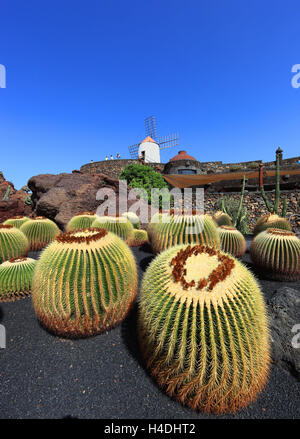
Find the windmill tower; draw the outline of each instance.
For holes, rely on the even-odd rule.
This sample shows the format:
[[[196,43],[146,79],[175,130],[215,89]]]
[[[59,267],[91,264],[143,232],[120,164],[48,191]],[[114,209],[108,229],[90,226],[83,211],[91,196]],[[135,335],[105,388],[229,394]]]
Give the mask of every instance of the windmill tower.
[[[160,163],[160,150],[161,150],[179,145],[179,138],[178,134],[174,134],[162,137],[158,137],[157,134],[155,116],[151,116],[145,119],[145,126],[146,138],[141,142],[137,144],[130,146],[129,151],[132,159],[140,159],[146,163]]]

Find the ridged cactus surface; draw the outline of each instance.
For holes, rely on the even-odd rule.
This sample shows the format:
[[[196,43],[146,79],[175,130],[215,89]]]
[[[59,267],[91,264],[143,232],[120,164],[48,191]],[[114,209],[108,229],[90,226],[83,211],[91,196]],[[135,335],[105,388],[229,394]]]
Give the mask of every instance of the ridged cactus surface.
[[[218,226],[232,226],[232,221],[230,216],[222,211],[217,211],[213,216],[214,221],[215,221]]]
[[[256,235],[269,228],[275,228],[290,231],[292,230],[291,226],[288,220],[279,216],[276,214],[268,214],[259,218],[257,221],[253,231],[254,235]]]
[[[270,360],[269,335],[265,303],[257,281],[242,263],[229,255],[209,247],[184,245],[171,248],[158,255],[147,269],[142,283],[138,319],[140,345],[146,366],[166,393],[183,404],[195,409],[214,413],[234,412],[252,402],[263,388],[267,380]]]
[[[133,246],[140,246],[148,242],[148,235],[147,231],[143,230],[139,230],[135,229],[134,231],[134,235],[133,240],[130,245]]]
[[[122,216],[128,219],[131,223],[135,230],[136,229],[140,229],[140,224],[139,217],[133,212],[126,212],[122,214]]]
[[[245,254],[247,245],[246,246],[246,241],[242,233],[234,227],[228,226],[219,226],[218,231],[220,236],[221,244],[221,249],[225,252],[230,254],[236,257],[241,257]]]
[[[166,220],[166,221],[170,221],[169,220],[170,215],[166,213],[162,213],[158,212],[157,213],[153,215],[148,225],[147,230],[148,235],[150,242],[152,237],[154,229],[156,228],[156,226]]]
[[[135,260],[131,251],[124,241],[115,235],[103,229],[90,228],[84,230],[72,231],[61,235],[43,251],[37,263],[33,280],[33,305],[38,318],[50,331],[69,337],[81,337],[96,334],[115,326],[125,318],[135,298],[137,289],[137,272]]]
[[[207,215],[171,215],[168,223],[158,223],[151,232],[151,244],[154,253],[158,253],[173,246],[183,244],[204,244],[220,249],[220,239],[217,228],[211,216]]]
[[[26,256],[29,250],[29,244],[28,240],[21,230],[11,225],[0,224],[0,263],[9,259],[17,257],[21,257]]]
[[[128,244],[130,245],[133,239],[134,235],[134,229],[132,225],[128,219],[123,217],[115,217],[105,216],[103,217],[97,217],[93,223],[91,227],[104,229],[110,232],[114,233],[121,238]]]
[[[253,262],[258,269],[262,271],[264,275],[275,280],[288,281],[300,280],[300,240],[293,232],[277,229],[268,228],[268,229],[258,234],[252,242],[250,252]]]
[[[38,251],[42,249],[51,242],[60,234],[60,230],[54,222],[46,218],[42,217],[37,217],[26,222],[22,225],[20,230],[25,234],[28,239],[30,246],[31,251]]]
[[[82,212],[73,217],[68,223],[66,229],[68,231],[79,229],[83,229],[88,228],[92,226],[92,224],[96,218],[96,214],[92,212]]]
[[[29,220],[29,218],[24,216],[17,216],[10,218],[6,220],[3,224],[6,225],[12,225],[13,227],[20,228],[23,224]]]
[[[18,258],[14,258],[4,262],[0,266],[0,302],[11,301],[17,300],[31,294],[32,283],[32,279],[34,270],[36,263],[34,259],[23,257]]]

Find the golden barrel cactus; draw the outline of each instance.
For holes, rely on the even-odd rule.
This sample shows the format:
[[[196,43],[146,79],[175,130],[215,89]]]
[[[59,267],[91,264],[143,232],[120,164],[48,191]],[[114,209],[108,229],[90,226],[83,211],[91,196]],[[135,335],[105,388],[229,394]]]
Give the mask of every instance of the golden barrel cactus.
[[[21,230],[11,225],[0,224],[0,263],[9,259],[17,257],[21,257],[26,256],[29,250],[29,244],[28,240],[24,234]]]
[[[130,245],[133,240],[134,236],[134,229],[131,223],[127,218],[123,217],[116,217],[104,216],[102,217],[97,217],[92,224],[92,228],[101,228],[113,233],[114,233],[121,238],[128,244]]]
[[[96,218],[96,214],[92,212],[83,212],[74,216],[68,223],[66,227],[67,232],[68,231],[88,228],[92,226],[92,224]]]
[[[6,225],[12,225],[13,227],[20,228],[25,222],[29,221],[29,218],[25,216],[17,216],[10,218],[6,220],[3,224]]]
[[[217,211],[212,217],[218,226],[232,226],[232,221],[230,216],[222,211]]]
[[[125,212],[121,215],[124,217],[128,219],[131,223],[135,230],[136,229],[140,229],[140,224],[139,217],[133,212]]]
[[[290,231],[292,230],[291,226],[289,222],[286,218],[281,217],[276,214],[268,214],[261,216],[257,221],[253,231],[254,235],[256,235],[269,228],[273,228],[285,230]]]
[[[147,231],[140,229],[135,229],[134,231],[134,235],[133,240],[130,245],[131,246],[140,246],[144,244],[149,242],[148,237]]]
[[[292,232],[280,229],[276,229],[268,228],[268,229],[258,234],[252,242],[250,250],[251,257],[254,264],[265,276],[275,280],[286,281],[294,281],[300,279],[300,239]]]
[[[242,233],[234,227],[230,226],[219,226],[218,231],[220,236],[221,246],[222,251],[230,254],[236,257],[241,257],[245,254],[247,246],[246,241]]]
[[[217,228],[211,216],[207,215],[170,215],[168,223],[161,222],[156,225],[151,232],[151,244],[154,253],[158,253],[173,246],[183,244],[204,244],[220,249],[220,240]]]
[[[20,257],[18,258],[13,258],[7,261],[3,262],[0,266],[0,302],[13,301],[27,296],[31,294],[32,283],[32,279],[35,266],[36,260],[30,258],[24,257]]]
[[[33,280],[32,296],[34,308],[37,316],[44,326],[54,333],[69,337],[81,337],[93,335],[109,329],[123,320],[127,314],[135,298],[137,290],[137,270],[135,260],[131,251],[124,241],[115,235],[103,229],[90,228],[88,229],[68,232],[57,237],[42,253],[37,263]]]
[[[51,242],[60,234],[60,230],[54,222],[44,217],[39,216],[26,222],[21,226],[20,230],[25,234],[28,239],[30,246],[31,251],[38,251],[42,249]]]
[[[146,366],[158,383],[169,395],[192,409],[216,413],[233,412],[246,406],[253,401],[264,386],[268,378],[270,358],[269,331],[265,303],[258,283],[252,274],[240,261],[229,255],[212,248],[200,245],[185,245],[170,248],[157,256],[148,268],[142,282],[138,321],[140,345]]]

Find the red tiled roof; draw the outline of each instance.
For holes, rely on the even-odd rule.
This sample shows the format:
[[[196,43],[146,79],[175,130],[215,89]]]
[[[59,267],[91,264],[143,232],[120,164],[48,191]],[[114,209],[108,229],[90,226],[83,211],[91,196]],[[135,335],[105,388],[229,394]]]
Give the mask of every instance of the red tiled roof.
[[[148,142],[150,142],[157,143],[149,136],[145,138],[141,143]]]
[[[179,151],[177,155],[170,159],[170,161],[183,160],[196,160],[195,158],[187,154],[186,151]]]

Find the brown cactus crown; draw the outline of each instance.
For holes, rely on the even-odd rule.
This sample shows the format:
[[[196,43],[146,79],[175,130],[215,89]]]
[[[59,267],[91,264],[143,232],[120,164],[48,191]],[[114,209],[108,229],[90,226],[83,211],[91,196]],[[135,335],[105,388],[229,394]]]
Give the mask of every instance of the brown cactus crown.
[[[220,229],[235,231],[238,229],[234,228],[236,227],[223,225],[219,227],[222,228]]]
[[[36,221],[41,220],[46,220],[47,218],[43,216],[38,216],[34,218],[31,219],[34,220],[38,220]]]
[[[177,215],[182,216],[193,215],[199,215],[200,213],[195,209],[169,209],[171,210],[164,211],[160,209],[158,212],[160,214],[166,214],[171,216],[175,216]]]
[[[14,227],[12,225],[8,225],[0,224],[0,229],[11,229]]]
[[[25,217],[21,215],[18,215],[10,218],[9,219],[11,220],[18,219],[22,219]]]
[[[268,234],[276,235],[287,236],[297,236],[293,232],[280,229],[272,228],[268,228],[267,231]]]
[[[77,216],[94,216],[95,214],[94,212],[84,211],[85,212],[81,212],[77,214],[75,215]]]
[[[64,233],[56,237],[56,241],[60,243],[69,243],[67,244],[76,243],[84,243],[88,245],[92,242],[98,241],[99,240],[105,236],[106,236],[108,232],[104,229],[94,228],[88,228],[81,230],[82,229],[78,229],[68,232]]]
[[[26,261],[29,258],[25,257],[17,257],[9,259],[9,261],[7,262],[12,263],[18,263]]]
[[[171,266],[173,266],[172,274],[175,282],[180,282],[183,286],[184,290],[196,286],[196,282],[194,278],[188,282],[186,279],[187,273],[186,263],[191,256],[206,255],[209,257],[216,256],[219,263],[209,274],[208,277],[204,277],[198,280],[197,289],[201,290],[207,287],[207,289],[211,291],[219,283],[226,279],[230,274],[235,265],[234,260],[230,257],[213,248],[202,245],[198,245],[191,247],[190,245],[184,249],[181,249],[171,261]]]

